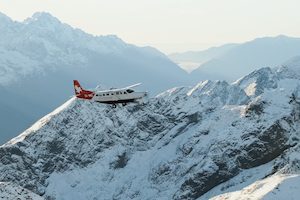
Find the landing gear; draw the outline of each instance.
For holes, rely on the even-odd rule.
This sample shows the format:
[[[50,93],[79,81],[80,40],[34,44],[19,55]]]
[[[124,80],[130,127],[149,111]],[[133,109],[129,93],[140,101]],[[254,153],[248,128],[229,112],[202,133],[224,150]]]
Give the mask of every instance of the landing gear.
[[[117,108],[117,104],[111,104],[111,108]],[[122,103],[122,106],[126,106],[128,104],[126,103]]]

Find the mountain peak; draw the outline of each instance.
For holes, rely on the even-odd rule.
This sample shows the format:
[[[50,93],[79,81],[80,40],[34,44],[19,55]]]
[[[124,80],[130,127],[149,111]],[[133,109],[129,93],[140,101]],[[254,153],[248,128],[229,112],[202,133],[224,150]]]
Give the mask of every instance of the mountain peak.
[[[62,23],[55,17],[54,16],[47,12],[37,12],[33,14],[32,17],[26,19],[24,22],[28,24],[33,23],[39,22],[44,23],[46,22],[47,23],[55,24],[60,23],[58,24]]]
[[[45,12],[35,12],[32,16],[32,18],[56,18],[50,14],[51,13]]]
[[[272,42],[273,43],[277,41],[277,42],[286,41],[290,41],[299,40],[299,38],[289,36],[281,34],[280,35],[274,36],[270,36],[260,37],[253,40],[249,41],[243,44],[263,43],[270,42]]]
[[[291,37],[281,34],[279,35],[278,35],[274,38],[289,38]]]

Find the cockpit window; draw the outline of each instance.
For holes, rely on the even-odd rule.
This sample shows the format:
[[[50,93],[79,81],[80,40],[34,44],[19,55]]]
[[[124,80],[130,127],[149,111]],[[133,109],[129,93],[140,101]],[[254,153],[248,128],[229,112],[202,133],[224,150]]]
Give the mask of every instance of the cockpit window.
[[[129,89],[125,91],[129,92],[127,93],[130,93],[135,92],[133,90]]]

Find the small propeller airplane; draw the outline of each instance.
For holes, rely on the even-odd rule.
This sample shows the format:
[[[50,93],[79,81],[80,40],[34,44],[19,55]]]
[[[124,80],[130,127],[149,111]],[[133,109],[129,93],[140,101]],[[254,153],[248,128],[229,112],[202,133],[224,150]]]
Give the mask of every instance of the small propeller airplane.
[[[138,102],[147,96],[147,92],[135,92],[132,88],[139,86],[142,83],[135,84],[124,88],[107,90],[99,91],[91,91],[85,90],[81,87],[80,83],[76,80],[74,80],[74,86],[76,97],[82,99],[88,100],[95,101],[100,103],[111,104],[114,109],[118,103],[119,105],[120,103],[124,106],[131,102]]]

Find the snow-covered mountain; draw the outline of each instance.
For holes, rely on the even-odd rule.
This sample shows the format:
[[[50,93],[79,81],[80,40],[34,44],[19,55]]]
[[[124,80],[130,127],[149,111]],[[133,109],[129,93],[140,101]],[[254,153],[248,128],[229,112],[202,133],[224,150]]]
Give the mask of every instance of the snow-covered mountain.
[[[283,189],[290,185],[282,182],[292,174],[296,176],[299,172],[300,162],[299,128],[300,112],[300,78],[292,75],[300,71],[300,65],[287,66],[277,69],[263,68],[255,71],[231,84],[224,81],[203,81],[192,87],[179,87],[168,90],[151,99],[145,105],[130,105],[113,109],[108,106],[72,98],[63,105],[37,122],[30,128],[17,137],[0,147],[0,181],[14,183],[48,199],[197,199],[224,198],[216,196],[222,194],[232,200],[236,197],[229,192],[247,191],[250,199],[252,194],[271,179],[280,180],[264,189],[263,195],[283,195],[276,187],[281,182]],[[246,188],[254,188],[252,193]]]
[[[187,63],[198,63],[198,68],[197,68],[191,72],[191,78],[196,81],[209,79],[216,80],[225,80],[232,81],[253,71],[262,67],[275,67],[280,65],[290,58],[300,55],[300,38],[295,38],[281,35],[276,37],[266,37],[260,38],[247,42],[239,44],[230,44],[197,52],[189,52],[173,54],[169,56],[173,61],[181,65]]]
[[[126,43],[116,36],[112,35],[104,36],[93,36],[63,23],[48,13],[37,13],[22,22],[17,22],[0,13],[0,93],[6,96],[0,100],[0,110],[6,112],[0,112],[1,130],[0,145],[22,131],[36,120],[67,100],[73,93],[72,79],[79,79],[85,87],[94,87],[100,84],[110,87],[122,87],[139,82],[143,83],[142,89],[148,90],[152,95],[177,85],[184,85],[187,81],[187,73],[171,61],[162,53],[151,47],[139,47]]]

